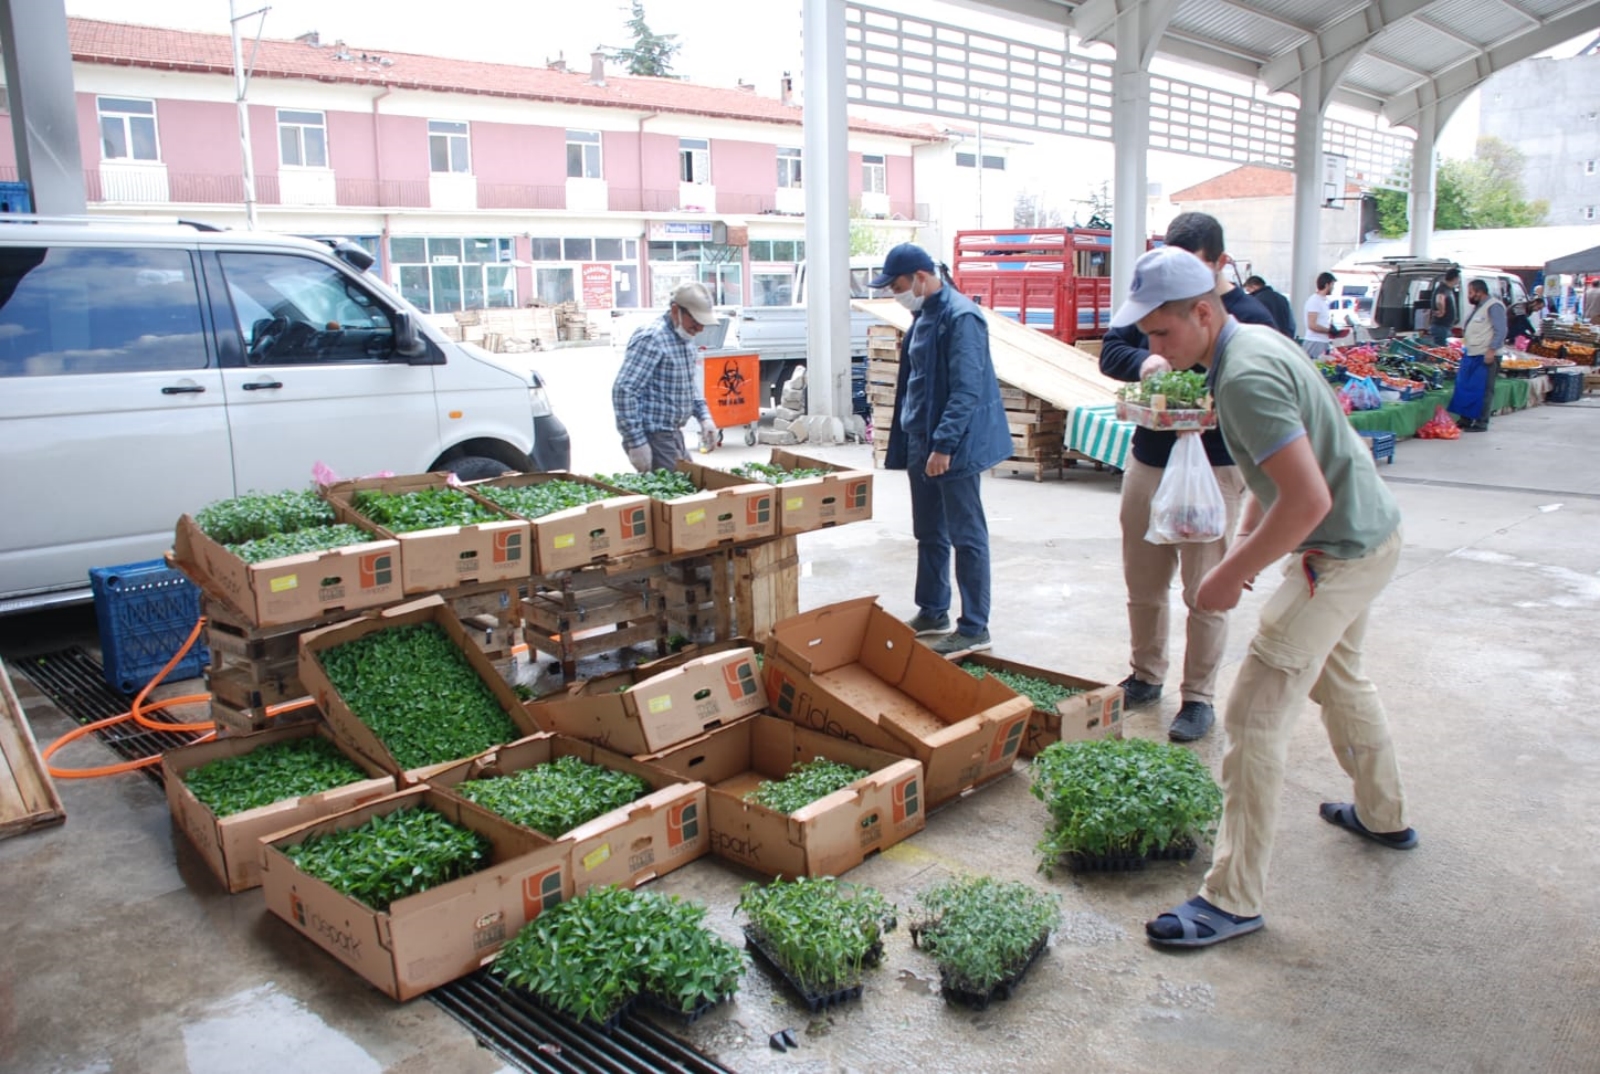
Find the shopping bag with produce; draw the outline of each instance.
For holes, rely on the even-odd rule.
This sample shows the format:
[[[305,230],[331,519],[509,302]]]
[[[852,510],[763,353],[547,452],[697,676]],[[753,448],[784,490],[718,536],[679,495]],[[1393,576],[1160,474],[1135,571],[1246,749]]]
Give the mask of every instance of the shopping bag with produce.
[[[1341,394],[1350,400],[1352,410],[1359,411],[1380,409],[1383,404],[1376,384],[1370,376],[1357,377],[1351,376],[1341,390]]]
[[[1416,436],[1420,439],[1436,439],[1455,440],[1460,438],[1461,430],[1455,423],[1443,406],[1438,406],[1433,417],[1417,431]]]
[[[1226,525],[1226,507],[1199,433],[1179,433],[1151,506],[1150,523],[1144,539],[1153,544],[1201,543],[1221,539]]]

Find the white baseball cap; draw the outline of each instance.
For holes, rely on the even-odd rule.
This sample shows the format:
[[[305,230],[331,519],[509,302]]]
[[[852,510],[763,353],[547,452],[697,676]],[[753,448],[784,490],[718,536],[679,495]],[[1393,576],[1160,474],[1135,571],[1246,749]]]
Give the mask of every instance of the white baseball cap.
[[[672,302],[689,313],[700,325],[707,326],[717,324],[720,319],[715,313],[711,296],[704,284],[697,282],[689,282],[678,287],[673,294]]]
[[[1216,276],[1213,270],[1193,253],[1175,246],[1163,246],[1143,254],[1136,262],[1128,296],[1111,320],[1110,327],[1117,328],[1135,324],[1165,303],[1197,297],[1214,290],[1216,286]]]

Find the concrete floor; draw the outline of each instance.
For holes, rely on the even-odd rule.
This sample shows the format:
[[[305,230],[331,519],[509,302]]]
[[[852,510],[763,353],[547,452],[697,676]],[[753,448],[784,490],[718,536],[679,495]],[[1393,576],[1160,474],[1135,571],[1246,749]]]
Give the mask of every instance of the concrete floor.
[[[849,874],[903,903],[940,875],[963,870],[1020,878],[1061,894],[1067,921],[1016,997],[978,1014],[944,1004],[931,962],[896,932],[861,1002],[812,1018],[754,967],[735,1003],[692,1028],[692,1043],[739,1071],[1352,1071],[1600,1071],[1600,713],[1590,668],[1600,635],[1600,468],[1591,464],[1600,426],[1593,400],[1502,417],[1488,436],[1399,444],[1395,465],[1382,468],[1405,512],[1407,552],[1373,619],[1367,661],[1388,705],[1422,846],[1403,855],[1348,836],[1317,819],[1316,803],[1348,794],[1313,711],[1302,718],[1292,751],[1264,931],[1211,950],[1175,955],[1145,944],[1142,921],[1193,893],[1207,858],[1130,875],[1039,877],[1033,850],[1045,820],[1023,769],[931,816],[926,831]],[[394,1005],[265,912],[259,892],[226,896],[171,824],[160,790],[142,776],[60,783],[69,818],[64,826],[0,842],[0,897],[7,944],[0,966],[0,1071],[163,1071],[497,1072],[504,1065],[428,1000]],[[1116,523],[1118,478],[1071,470],[1063,481],[1002,477],[984,483],[993,537],[996,654],[1108,682],[1126,674],[1126,631]],[[880,474],[875,521],[801,538],[803,608],[872,592],[895,614],[909,614],[914,562],[904,478]],[[750,874],[707,858],[657,883],[711,904],[716,928],[736,937],[731,905]],[[82,616],[0,622],[0,650],[11,657],[84,631]],[[1235,615],[1222,686],[1229,687],[1264,595],[1255,593]],[[69,725],[18,676],[36,735],[46,742]],[[1160,737],[1177,706],[1175,675],[1159,709],[1133,712],[1130,732]],[[769,1033],[793,1027],[802,1047],[784,1056],[768,1049]],[[1215,771],[1222,751],[1220,731],[1197,747]],[[868,451],[859,445],[817,452],[861,464]],[[100,747],[83,746],[76,763],[92,763]]]

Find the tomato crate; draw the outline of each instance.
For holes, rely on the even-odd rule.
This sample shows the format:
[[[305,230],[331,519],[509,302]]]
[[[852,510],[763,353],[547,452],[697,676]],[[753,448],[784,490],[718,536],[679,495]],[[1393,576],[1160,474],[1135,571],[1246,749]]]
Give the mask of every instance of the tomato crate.
[[[178,651],[200,616],[200,590],[183,573],[158,559],[112,567],[92,568],[89,573],[100,639],[104,676],[111,687],[131,696],[145,686]],[[211,658],[205,643],[198,641],[168,675],[166,682],[199,677]]]

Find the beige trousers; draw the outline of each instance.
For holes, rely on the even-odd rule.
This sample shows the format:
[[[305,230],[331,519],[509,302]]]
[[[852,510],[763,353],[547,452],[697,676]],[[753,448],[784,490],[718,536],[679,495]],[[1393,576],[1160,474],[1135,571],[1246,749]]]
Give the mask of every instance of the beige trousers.
[[[1201,612],[1194,608],[1195,595],[1205,574],[1219,562],[1231,544],[1245,493],[1243,478],[1236,466],[1213,468],[1227,508],[1225,536],[1219,541],[1173,545],[1151,544],[1144,539],[1149,527],[1151,503],[1165,471],[1130,458],[1123,478],[1120,511],[1124,573],[1128,597],[1132,672],[1141,682],[1163,684],[1169,668],[1167,651],[1171,583],[1181,568],[1184,602],[1188,609],[1181,699],[1213,702],[1217,673],[1226,642],[1227,613]]]
[[[1227,746],[1222,766],[1223,812],[1212,863],[1199,894],[1232,915],[1254,916],[1261,913],[1290,738],[1305,696],[1317,702],[1335,758],[1354,783],[1354,801],[1360,821],[1372,831],[1393,832],[1408,827],[1400,776],[1384,710],[1375,687],[1362,671],[1362,646],[1371,604],[1395,572],[1402,545],[1398,530],[1368,556],[1350,561],[1323,556],[1290,556],[1284,580],[1267,604],[1224,711]],[[1307,567],[1315,573],[1314,583],[1308,580]]]

